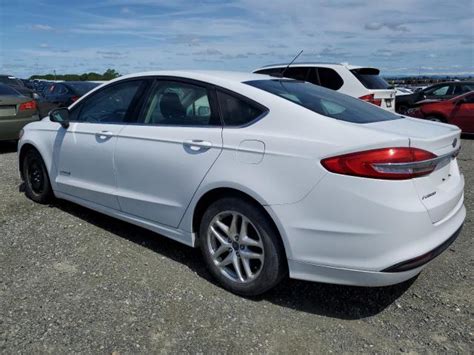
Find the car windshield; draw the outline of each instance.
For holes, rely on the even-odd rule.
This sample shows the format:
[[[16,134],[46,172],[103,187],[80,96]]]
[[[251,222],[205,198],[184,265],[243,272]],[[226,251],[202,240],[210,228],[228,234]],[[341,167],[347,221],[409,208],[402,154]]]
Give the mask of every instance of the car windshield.
[[[74,83],[68,83],[68,86],[70,86],[76,94],[83,96],[81,95],[83,95],[94,88],[100,84],[89,82],[76,82]]]
[[[21,96],[21,94],[12,88],[6,85],[2,84],[0,84],[0,96]]]
[[[315,85],[305,82],[293,80],[277,79],[269,80],[257,80],[244,82],[247,84],[260,89],[271,93],[295,103],[321,115],[344,121],[355,123],[369,123],[399,119],[401,119],[401,116],[396,115],[380,108],[372,104],[367,103],[355,98]]]
[[[371,89],[389,89],[389,85],[379,74],[379,70],[372,68],[361,68],[357,69],[350,70],[356,77],[366,88]]]

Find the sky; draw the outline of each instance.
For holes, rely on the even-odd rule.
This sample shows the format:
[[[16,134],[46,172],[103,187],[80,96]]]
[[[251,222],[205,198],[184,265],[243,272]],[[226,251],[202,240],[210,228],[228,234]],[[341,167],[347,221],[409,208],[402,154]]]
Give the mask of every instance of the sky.
[[[28,77],[32,74],[102,72],[112,67],[122,74],[151,70],[174,69],[209,69],[250,71],[266,64],[288,62],[301,50],[305,50],[298,61],[333,62],[379,67],[384,75],[425,74],[474,74],[474,0],[359,0],[229,0],[81,0],[0,0],[0,73]]]

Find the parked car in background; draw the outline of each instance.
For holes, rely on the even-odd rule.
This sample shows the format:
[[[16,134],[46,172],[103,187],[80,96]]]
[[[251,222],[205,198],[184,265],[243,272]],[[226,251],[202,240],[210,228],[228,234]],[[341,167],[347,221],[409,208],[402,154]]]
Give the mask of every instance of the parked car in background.
[[[415,117],[453,124],[461,128],[463,133],[474,134],[474,91],[463,95],[458,96],[448,100],[442,101],[438,101],[428,100],[419,102],[419,106],[408,110],[407,115]]]
[[[9,86],[21,94],[27,97],[30,97],[37,100],[38,96],[34,93],[34,91],[26,87],[21,80],[11,75],[0,75],[0,83]]]
[[[24,96],[11,87],[0,83],[0,141],[7,140],[14,140],[18,139],[20,130],[27,124],[39,120],[36,103],[32,98]]]
[[[44,204],[56,196],[152,230],[189,246],[200,247],[209,271],[225,288],[242,295],[258,295],[273,287],[286,276],[313,281],[365,286],[379,286],[399,283],[420,273],[424,266],[448,247],[458,236],[466,214],[463,202],[464,179],[458,168],[456,157],[460,147],[460,130],[455,126],[403,117],[343,94],[303,81],[247,73],[225,72],[159,71],[122,76],[87,94],[69,107],[53,110],[47,118],[26,126],[19,144],[19,163],[27,197]]]
[[[409,108],[415,107],[419,101],[426,100],[426,99],[443,100],[450,99],[454,97],[474,90],[474,82],[470,81],[456,81],[454,82],[448,82],[436,84],[417,91],[410,95],[398,96],[396,103],[396,111],[402,114],[406,114]]]
[[[313,84],[321,86],[352,96],[381,107],[390,111],[395,111],[395,90],[390,88],[388,83],[379,75],[380,71],[375,68],[364,67],[345,64],[321,63],[294,63],[286,70],[287,64],[283,64],[269,65],[252,71],[255,73],[279,76],[284,72],[284,77],[307,81]]]
[[[70,105],[86,93],[100,84],[96,83],[77,81],[65,82],[55,83],[49,84],[38,102],[40,117],[46,116],[50,110],[59,107],[66,107]]]
[[[395,87],[396,93],[396,97],[401,96],[412,94],[414,92],[411,89],[402,87]]]

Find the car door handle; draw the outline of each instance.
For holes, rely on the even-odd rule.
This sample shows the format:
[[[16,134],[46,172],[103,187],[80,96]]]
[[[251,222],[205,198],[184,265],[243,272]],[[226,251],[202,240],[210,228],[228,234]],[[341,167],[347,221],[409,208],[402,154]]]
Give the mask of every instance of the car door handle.
[[[198,151],[207,150],[211,148],[213,146],[211,142],[202,140],[194,139],[196,140],[185,140],[183,143],[184,146],[194,151]]]
[[[102,132],[97,132],[96,135],[98,137],[101,139],[104,139],[109,138],[114,136],[114,134],[112,132],[108,131],[100,131]]]

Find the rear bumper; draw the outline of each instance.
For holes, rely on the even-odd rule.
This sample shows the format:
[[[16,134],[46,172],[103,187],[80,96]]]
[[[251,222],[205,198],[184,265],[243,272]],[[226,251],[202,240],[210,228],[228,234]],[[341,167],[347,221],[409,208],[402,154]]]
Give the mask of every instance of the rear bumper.
[[[466,214],[462,196],[449,214],[441,221],[434,224],[427,210],[420,200],[413,184],[410,180],[395,183],[379,180],[372,180],[369,185],[362,179],[331,174],[330,178],[324,178],[319,184],[305,199],[296,204],[267,206],[267,210],[275,219],[282,235],[289,264],[290,277],[304,280],[362,286],[382,286],[398,283],[411,278],[418,274],[428,262],[441,253],[457,236],[464,221]],[[396,271],[390,268],[418,260],[420,257],[420,262]]]
[[[415,258],[410,259],[406,261],[400,262],[381,271],[384,272],[388,272],[395,273],[407,271],[415,269],[420,267],[426,264],[432,260],[446,250],[457,238],[462,230],[462,225],[452,236],[440,245],[432,250],[426,253]]]

